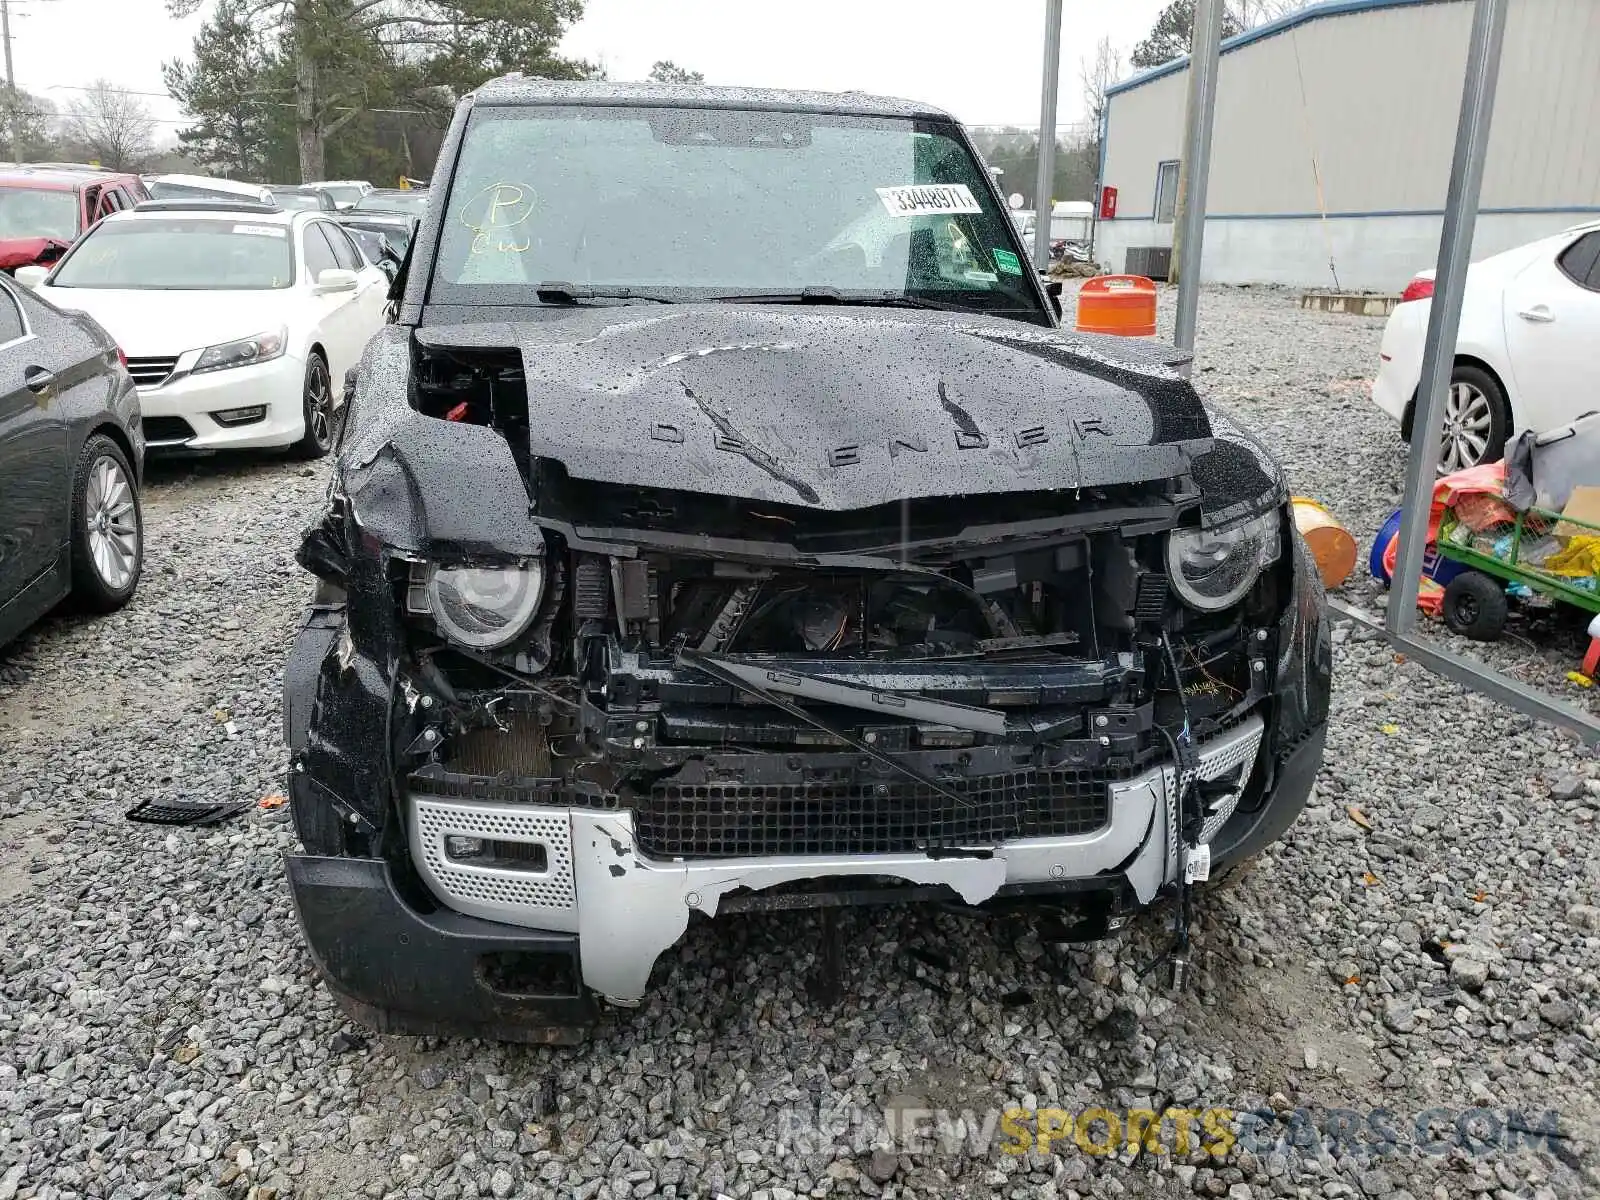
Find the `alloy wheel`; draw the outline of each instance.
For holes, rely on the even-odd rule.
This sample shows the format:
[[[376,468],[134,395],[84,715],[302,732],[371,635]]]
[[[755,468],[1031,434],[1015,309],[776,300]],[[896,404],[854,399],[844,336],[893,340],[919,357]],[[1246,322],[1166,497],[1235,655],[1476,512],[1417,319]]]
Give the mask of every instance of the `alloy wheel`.
[[[310,364],[306,386],[306,402],[308,430],[319,447],[329,447],[331,440],[332,418],[332,398],[330,381],[327,369],[319,359]]]
[[[1493,427],[1493,417],[1490,398],[1475,385],[1461,380],[1451,384],[1446,400],[1438,472],[1442,475],[1477,465],[1483,461]]]
[[[129,479],[120,464],[110,457],[100,457],[92,465],[85,494],[85,521],[93,565],[102,583],[113,591],[120,591],[128,586],[135,573],[139,555],[139,527],[133,491]]]

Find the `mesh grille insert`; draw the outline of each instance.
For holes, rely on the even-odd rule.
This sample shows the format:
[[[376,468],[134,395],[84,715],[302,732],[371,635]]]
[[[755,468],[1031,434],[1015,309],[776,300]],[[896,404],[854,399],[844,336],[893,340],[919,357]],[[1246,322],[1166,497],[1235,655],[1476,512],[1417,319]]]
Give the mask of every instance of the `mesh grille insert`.
[[[1100,829],[1109,819],[1109,783],[1136,773],[1130,766],[1126,771],[1105,769],[1029,770],[951,782],[949,786],[972,802],[965,808],[913,781],[824,782],[784,785],[705,784],[699,785],[659,784],[633,804],[641,849],[654,856],[695,858],[776,855],[903,853],[939,845],[980,845],[1022,837],[1081,835]]]

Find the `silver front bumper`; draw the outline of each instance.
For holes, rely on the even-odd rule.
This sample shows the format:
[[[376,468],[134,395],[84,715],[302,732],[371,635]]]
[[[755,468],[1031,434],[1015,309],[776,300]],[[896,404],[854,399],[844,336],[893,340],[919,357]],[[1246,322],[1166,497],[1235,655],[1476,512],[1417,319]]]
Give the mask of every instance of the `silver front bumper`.
[[[714,917],[723,895],[735,889],[760,890],[795,881],[827,877],[884,877],[925,885],[946,885],[971,905],[990,899],[1003,885],[1089,879],[1121,871],[1141,903],[1147,903],[1182,870],[1175,771],[1162,765],[1112,787],[1109,822],[1092,833],[1069,837],[1024,839],[979,847],[987,858],[934,858],[921,853],[665,861],[638,852],[631,813],[409,795],[407,819],[412,857],[419,873],[440,902],[461,913],[512,925],[579,934],[583,983],[607,997],[626,1002],[642,998],[655,959],[684,933],[691,911]],[[1254,717],[1198,748],[1202,779],[1237,778],[1238,787],[1213,805],[1200,840],[1208,843],[1231,814],[1254,766],[1264,727],[1260,717]],[[543,848],[527,865],[480,866],[450,857],[445,839],[454,835]]]

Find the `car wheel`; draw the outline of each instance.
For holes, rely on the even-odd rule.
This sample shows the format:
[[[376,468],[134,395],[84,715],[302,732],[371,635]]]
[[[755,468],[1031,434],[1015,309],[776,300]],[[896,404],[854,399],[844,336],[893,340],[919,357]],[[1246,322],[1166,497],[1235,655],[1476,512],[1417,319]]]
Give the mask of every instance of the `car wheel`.
[[[298,458],[313,460],[325,456],[333,445],[335,434],[335,414],[329,369],[325,359],[319,353],[313,352],[307,362],[303,400],[305,433],[293,449]]]
[[[1455,633],[1479,641],[1494,641],[1500,637],[1507,619],[1508,604],[1504,583],[1482,571],[1466,570],[1450,581],[1443,599],[1443,615],[1447,625]]]
[[[97,612],[111,612],[124,606],[133,596],[142,568],[142,514],[133,471],[120,447],[106,435],[95,435],[86,442],[78,458],[72,500],[71,568],[73,597],[81,607]]]
[[[1470,364],[1456,364],[1445,401],[1438,474],[1442,475],[1498,460],[1503,456],[1509,425],[1507,402],[1501,385],[1488,371]]]

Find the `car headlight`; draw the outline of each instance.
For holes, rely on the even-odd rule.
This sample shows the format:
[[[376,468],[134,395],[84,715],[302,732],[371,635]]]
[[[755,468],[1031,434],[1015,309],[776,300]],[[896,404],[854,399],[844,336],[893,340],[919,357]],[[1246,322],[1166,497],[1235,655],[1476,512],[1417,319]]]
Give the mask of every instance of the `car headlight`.
[[[1231,606],[1245,596],[1263,568],[1277,560],[1280,552],[1279,513],[1271,512],[1217,529],[1182,528],[1170,533],[1167,548],[1167,564],[1172,585],[1186,605],[1201,611],[1215,611]]]
[[[277,358],[284,354],[287,340],[285,330],[281,329],[205,348],[190,373],[199,373],[248,365]]]
[[[426,588],[431,614],[440,632],[456,643],[468,648],[488,650],[507,646],[525,631],[536,615],[544,588],[545,574],[543,563],[533,559],[518,568],[432,568]]]

